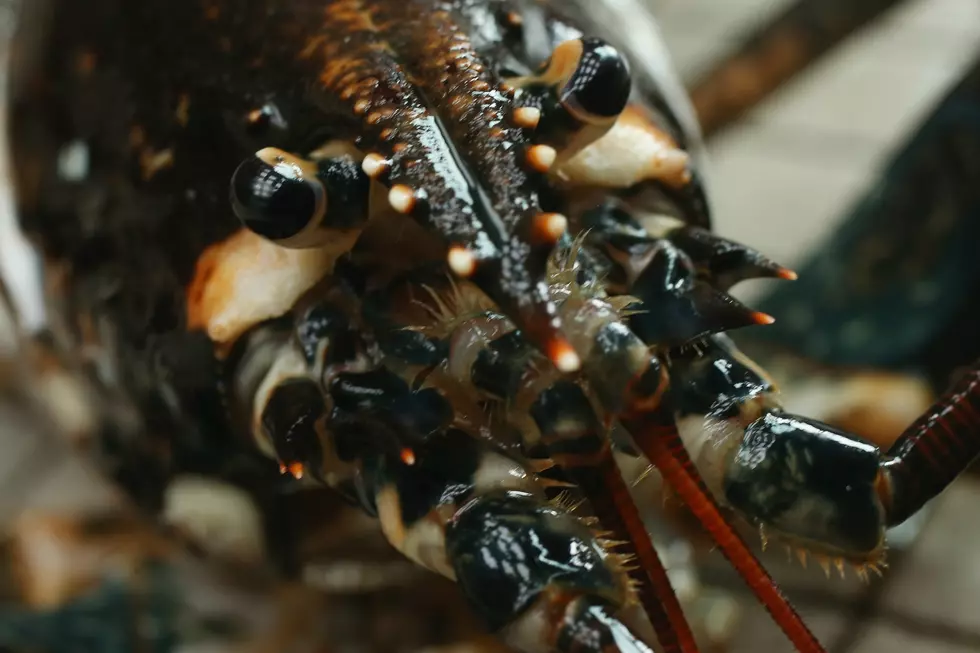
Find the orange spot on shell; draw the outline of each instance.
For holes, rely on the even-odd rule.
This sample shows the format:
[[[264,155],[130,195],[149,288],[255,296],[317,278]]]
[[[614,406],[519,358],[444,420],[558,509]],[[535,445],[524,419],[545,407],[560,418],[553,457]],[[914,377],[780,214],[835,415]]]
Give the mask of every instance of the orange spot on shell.
[[[77,69],[80,75],[86,76],[92,73],[96,67],[97,59],[96,55],[90,51],[84,51],[79,56],[77,62]]]
[[[301,480],[304,475],[304,466],[300,463],[292,463],[288,465],[288,470],[291,475],[297,480]]]
[[[769,325],[775,323],[775,318],[765,313],[761,312],[755,312],[752,314],[752,318],[755,323],[759,325]]]
[[[403,448],[400,453],[400,458],[404,464],[411,466],[416,463],[416,457],[414,451],[410,448]]]
[[[547,344],[547,353],[548,357],[559,371],[566,373],[576,372],[581,367],[581,361],[578,355],[569,343],[563,339],[556,338]]]

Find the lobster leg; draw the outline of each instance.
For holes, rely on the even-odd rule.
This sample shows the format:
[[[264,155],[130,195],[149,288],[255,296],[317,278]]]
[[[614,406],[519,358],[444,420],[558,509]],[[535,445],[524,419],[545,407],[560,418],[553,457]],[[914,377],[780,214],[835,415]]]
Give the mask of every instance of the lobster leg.
[[[627,289],[653,308],[649,313],[637,311],[630,319],[637,333],[623,332],[623,340],[639,339],[662,346],[675,346],[723,330],[772,321],[768,316],[752,312],[722,292],[714,282],[712,263],[721,264],[730,285],[745,275],[761,272],[792,278],[790,274],[747,249],[690,230],[639,224],[629,213],[608,205],[600,209],[600,239],[605,240],[605,252],[625,270]],[[631,373],[622,388],[615,411],[637,445],[696,516],[799,651],[816,652],[824,650],[734,529],[727,523],[688,455],[675,424],[669,391],[669,375],[656,356],[643,356],[637,347],[636,354],[626,357],[618,367]],[[584,367],[596,383],[608,381],[617,357],[631,348],[623,345],[618,352],[607,351],[594,358],[595,366]],[[694,249],[694,258],[662,236],[681,234],[680,242]]]
[[[921,417],[904,432],[888,452],[888,456],[882,467],[886,479],[879,491],[885,508],[887,524],[893,526],[900,524],[918,511],[925,503],[939,494],[980,455],[980,360],[973,363],[957,383],[946,393]]]
[[[916,421],[885,454],[869,442],[820,422],[783,412],[769,380],[723,336],[713,336],[687,352],[672,355],[670,365],[674,414],[686,446],[703,472],[715,499],[766,531],[766,536],[797,547],[800,558],[812,553],[828,572],[832,558],[842,575],[845,561],[856,565],[859,577],[883,564],[886,528],[900,524],[943,490],[980,452],[978,420],[980,401],[980,362],[975,362],[959,382]]]
[[[635,618],[631,583],[623,568],[625,557],[608,551],[614,546],[593,533],[587,525],[545,498],[546,479],[539,482],[519,465],[455,427],[454,406],[433,387],[413,386],[384,366],[368,365],[358,348],[344,344],[353,321],[342,317],[343,308],[333,304],[317,304],[300,314],[297,333],[280,339],[261,334],[277,327],[271,323],[250,335],[233,361],[236,392],[231,403],[252,413],[253,433],[260,447],[295,475],[304,471],[341,491],[379,517],[383,532],[394,547],[422,566],[458,581],[478,613],[511,644],[530,653],[553,651],[651,652],[621,618]]]
[[[550,457],[557,462],[563,472],[583,491],[604,528],[610,530],[613,538],[623,538],[640,564],[631,574],[638,584],[638,593],[664,651],[697,651],[696,642],[644,523],[633,501],[621,472],[612,455],[611,443],[600,428],[588,399],[577,384],[565,381],[556,384],[541,394],[532,411],[547,446]]]
[[[356,493],[367,510],[378,515],[384,533],[393,546],[424,567],[456,580],[478,614],[511,645],[525,651],[650,653],[651,649],[631,632],[619,614],[628,609],[629,583],[620,557],[607,551],[607,546],[586,525],[557,506],[550,505],[534,478],[516,464],[460,431],[446,428],[426,436],[438,423],[428,423],[434,397],[426,391],[413,392],[394,375],[381,369],[369,372],[338,374],[331,390],[335,405],[328,427],[339,452],[361,461],[363,473],[356,481]],[[291,424],[270,422],[273,441],[284,441]],[[406,444],[393,455],[386,452],[390,443]],[[309,429],[296,431],[306,438],[317,436]],[[379,433],[386,433],[393,438],[378,440]]]
[[[708,491],[688,455],[671,417],[667,420],[658,420],[653,416],[666,410],[667,405],[665,401],[655,413],[625,419],[624,424],[632,435],[635,443],[657,468],[671,487],[685,503],[713,538],[724,554],[800,653],[823,653],[824,649],[796,611],[779,590],[773,580],[742,539],[728,523]]]
[[[584,372],[597,388],[601,383],[605,390],[605,403],[630,433],[639,448],[661,472],[665,479],[696,515],[780,626],[801,652],[820,653],[823,649],[795,611],[777,589],[771,578],[738,535],[725,520],[690,460],[674,425],[668,392],[669,376],[656,356],[650,356],[647,346],[618,320],[608,322],[595,338],[596,347],[585,357]]]
[[[581,489],[610,538],[621,542],[628,554],[639,559],[641,566],[629,572],[637,585],[639,597],[661,644],[668,651],[696,651],[695,641],[657,553],[613,457],[609,441],[587,395],[577,383],[562,379],[554,369],[540,369],[541,362],[513,326],[502,317],[485,312],[455,325],[447,339],[445,366],[452,379],[475,394],[506,402],[506,415],[524,435],[527,455],[540,455],[557,463],[563,476]],[[422,359],[414,351],[392,347],[387,350],[388,355],[408,362]],[[451,321],[457,320],[458,305],[452,308],[443,304],[449,315],[442,316]],[[468,287],[456,287],[457,303],[464,303]],[[381,330],[398,328],[396,324],[374,320]],[[527,433],[540,433],[540,441],[532,442]],[[385,308],[379,306],[371,313],[386,313]],[[420,342],[426,350],[431,342]]]

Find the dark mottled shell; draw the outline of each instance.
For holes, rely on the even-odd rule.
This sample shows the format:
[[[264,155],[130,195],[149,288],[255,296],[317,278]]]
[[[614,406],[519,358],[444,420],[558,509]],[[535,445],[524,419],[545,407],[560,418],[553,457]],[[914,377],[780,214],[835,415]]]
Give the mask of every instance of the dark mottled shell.
[[[165,0],[32,0],[22,18],[17,41],[11,135],[18,208],[24,230],[68,276],[60,298],[73,340],[110,339],[124,363],[118,381],[163,431],[180,431],[200,449],[226,431],[216,369],[205,337],[187,331],[185,292],[202,251],[240,228],[229,203],[229,179],[242,160],[265,146],[306,153],[334,138],[384,156],[390,162],[387,183],[444,180],[426,184],[418,200],[433,227],[451,240],[475,241],[505,254],[488,273],[509,297],[533,297],[548,252],[531,249],[527,233],[529,219],[546,208],[528,172],[518,165],[515,151],[530,144],[529,137],[503,119],[512,105],[501,74],[531,72],[547,58],[556,43],[586,32],[606,38],[630,56],[636,98],[677,143],[698,158],[700,139],[690,106],[670,67],[652,23],[621,14],[636,2],[601,3],[594,0],[530,3],[502,0],[291,0],[190,0],[182,3]],[[435,128],[444,129],[486,195],[475,198],[449,188],[455,156],[432,138]],[[693,181],[672,197],[683,213],[705,227],[709,222],[707,204],[695,165]],[[81,177],[65,171],[66,153],[82,145],[88,162]],[[524,30],[515,32],[503,16],[522,11]],[[631,17],[637,32],[624,36],[616,26]],[[186,414],[195,414],[194,425],[182,424]],[[497,218],[485,219],[488,205]]]

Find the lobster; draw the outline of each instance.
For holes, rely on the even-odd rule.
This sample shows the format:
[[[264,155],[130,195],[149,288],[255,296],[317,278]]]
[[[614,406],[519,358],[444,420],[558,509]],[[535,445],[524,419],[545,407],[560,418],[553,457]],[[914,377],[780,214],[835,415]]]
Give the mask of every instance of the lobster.
[[[177,3],[98,1],[31,6],[20,25],[11,134],[19,218],[48,263],[49,323],[38,338],[79,362],[108,396],[133,405],[140,416],[130,438],[119,416],[107,436],[125,444],[116,476],[136,495],[152,493],[151,477],[190,467],[212,470],[244,448],[258,478],[276,469],[297,484],[324,484],[377,519],[389,543],[417,564],[456,582],[473,611],[510,646],[525,651],[651,651],[697,651],[697,643],[621,471],[626,461],[647,460],[694,514],[800,652],[823,650],[731,523],[740,520],[840,568],[851,562],[862,576],[884,566],[885,528],[903,522],[944,489],[980,453],[980,362],[976,364],[885,452],[855,436],[781,409],[774,383],[724,333],[774,321],[726,293],[745,278],[797,276],[754,250],[713,234],[693,116],[647,23],[628,34],[598,4],[478,0],[202,0]],[[208,449],[207,463],[180,453]]]

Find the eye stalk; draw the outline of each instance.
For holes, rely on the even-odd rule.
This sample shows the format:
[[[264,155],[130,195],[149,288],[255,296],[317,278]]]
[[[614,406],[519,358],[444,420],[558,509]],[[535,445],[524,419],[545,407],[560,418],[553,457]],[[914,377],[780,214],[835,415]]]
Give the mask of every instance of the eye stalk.
[[[631,74],[626,58],[615,47],[600,39],[591,37],[565,41],[556,46],[548,60],[536,75],[509,79],[508,83],[522,89],[521,105],[514,110],[513,122],[522,128],[535,130],[535,141],[556,150],[553,165],[561,164],[604,135],[616,122],[627,106],[632,88]]]
[[[230,197],[235,214],[246,228],[267,239],[285,247],[298,248],[315,246],[322,238],[321,224],[327,211],[327,191],[317,175],[317,165],[276,148],[264,148],[238,166],[232,178]]]
[[[568,41],[559,45],[553,54],[552,60],[557,70],[564,73],[558,93],[559,103],[573,116],[583,123],[594,124],[605,124],[614,122],[626,106],[631,90],[631,75],[627,61],[614,47],[598,38],[587,38],[579,40]],[[567,59],[570,63],[563,63],[559,59]]]

